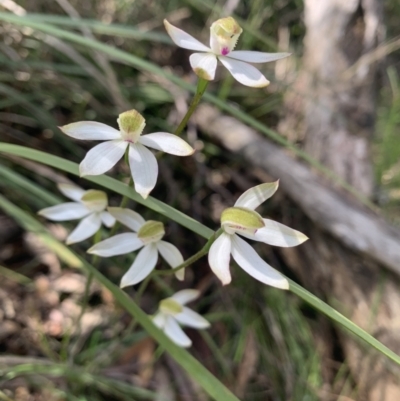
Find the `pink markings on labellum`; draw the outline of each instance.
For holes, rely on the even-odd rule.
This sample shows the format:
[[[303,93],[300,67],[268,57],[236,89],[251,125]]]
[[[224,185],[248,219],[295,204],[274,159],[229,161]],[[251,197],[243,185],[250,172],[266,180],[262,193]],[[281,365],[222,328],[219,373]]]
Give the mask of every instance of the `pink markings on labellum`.
[[[225,56],[230,52],[229,49],[230,48],[225,47],[223,49],[222,47],[221,53],[224,57]]]

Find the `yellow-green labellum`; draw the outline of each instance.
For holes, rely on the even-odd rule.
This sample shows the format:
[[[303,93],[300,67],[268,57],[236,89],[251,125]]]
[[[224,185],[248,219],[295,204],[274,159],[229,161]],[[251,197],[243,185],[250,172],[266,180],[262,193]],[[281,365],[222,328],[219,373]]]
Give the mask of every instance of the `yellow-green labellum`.
[[[144,243],[148,243],[155,242],[159,240],[163,237],[165,233],[164,225],[162,222],[150,220],[141,226],[141,227],[138,232],[138,238],[140,238]]]
[[[181,313],[183,309],[182,305],[178,303],[178,302],[171,298],[167,298],[167,299],[162,300],[159,305],[160,311],[164,313],[169,314],[175,315]]]
[[[123,138],[131,142],[136,142],[143,130],[145,126],[145,120],[142,115],[138,112],[133,109],[128,111],[124,112],[119,115],[118,122]]]
[[[221,222],[222,226],[227,233],[231,234],[237,231],[241,232],[245,232],[254,233],[259,229],[265,226],[264,222],[262,218],[258,213],[253,210],[241,207],[232,207],[224,210],[221,216]]]
[[[99,212],[104,210],[107,206],[108,200],[107,195],[105,192],[98,190],[89,190],[84,193],[84,194],[81,199],[81,200],[85,205],[87,207],[92,211]]]

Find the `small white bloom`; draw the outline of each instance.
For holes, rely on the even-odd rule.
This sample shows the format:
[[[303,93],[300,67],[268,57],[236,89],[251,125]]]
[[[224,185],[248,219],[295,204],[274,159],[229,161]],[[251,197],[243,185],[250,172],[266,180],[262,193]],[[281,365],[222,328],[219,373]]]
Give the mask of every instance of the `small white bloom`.
[[[179,250],[172,244],[162,240],[165,232],[163,223],[151,220],[146,221],[137,213],[129,209],[116,207],[111,207],[107,209],[111,215],[122,224],[131,229],[135,233],[125,233],[116,235],[96,244],[86,252],[104,257],[126,254],[137,250],[143,248],[136,257],[133,263],[121,280],[120,287],[122,288],[131,285],[135,285],[147,277],[156,266],[159,252],[172,269],[184,263],[183,258]],[[174,273],[179,280],[184,280],[184,268]]]
[[[108,201],[106,192],[95,190],[84,190],[78,186],[67,184],[59,184],[58,187],[63,194],[74,201],[42,209],[37,213],[50,220],[57,221],[66,221],[79,219],[83,219],[67,238],[65,243],[70,244],[80,242],[94,235],[100,228],[102,223],[107,227],[112,227],[115,222],[114,217],[106,211]]]
[[[229,266],[231,254],[240,267],[253,277],[266,284],[283,289],[288,289],[289,285],[287,279],[263,260],[247,242],[240,238],[237,234],[253,240],[280,247],[291,247],[299,245],[308,239],[305,235],[284,225],[268,219],[263,219],[254,209],[274,194],[278,188],[278,181],[273,183],[267,183],[251,188],[241,195],[232,208],[225,209],[221,216],[221,225],[224,232],[215,240],[210,249],[208,259],[211,268],[224,285],[228,284],[232,281]]]
[[[147,197],[156,184],[158,173],[158,165],[155,157],[148,147],[178,156],[187,156],[193,154],[194,150],[189,144],[177,136],[169,133],[159,132],[143,135],[142,132],[145,126],[145,119],[135,109],[120,114],[118,120],[119,130],[98,122],[83,121],[69,124],[60,128],[65,134],[76,139],[89,140],[101,140],[105,141],[90,150],[80,164],[80,175],[100,175],[111,169],[123,156],[129,146],[128,158],[131,172],[134,181],[135,189],[143,198]]]
[[[252,87],[264,87],[270,84],[269,82],[260,71],[248,63],[264,63],[278,60],[289,56],[289,53],[266,53],[254,51],[233,51],[242,29],[232,17],[228,17],[217,20],[210,26],[210,48],[204,45],[192,36],[180,29],[172,25],[165,19],[164,24],[168,33],[176,45],[182,48],[202,52],[200,53],[193,53],[190,57],[190,64],[195,73],[201,78],[208,80],[214,80],[217,63],[217,59],[224,65],[235,79],[244,85]]]
[[[188,336],[184,332],[178,323],[190,327],[198,329],[205,329],[211,326],[209,322],[197,313],[185,306],[188,303],[198,298],[200,294],[199,290],[187,289],[176,293],[169,298],[162,300],[159,305],[159,310],[153,318],[153,323],[161,329],[173,342],[182,347],[190,347],[192,343]]]

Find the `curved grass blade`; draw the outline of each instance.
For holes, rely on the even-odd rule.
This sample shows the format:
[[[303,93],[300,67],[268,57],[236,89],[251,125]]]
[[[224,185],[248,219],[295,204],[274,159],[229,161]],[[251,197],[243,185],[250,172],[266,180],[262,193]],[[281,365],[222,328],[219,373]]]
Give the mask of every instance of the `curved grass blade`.
[[[0,12],[0,20],[6,21],[18,25],[27,26],[82,45],[105,53],[115,59],[133,66],[137,69],[150,72],[162,76],[167,79],[192,93],[196,93],[196,86],[189,83],[152,63],[114,47],[102,43],[58,28],[51,25],[40,22],[30,20],[28,15],[24,17],[19,17],[8,13]],[[341,186],[353,195],[372,210],[377,210],[377,206],[364,196],[348,183],[308,154],[295,146],[277,132],[269,128],[245,112],[209,93],[205,93],[204,98],[222,110],[232,115],[270,138],[281,145],[287,148]]]
[[[122,195],[125,195],[157,212],[166,216],[207,239],[214,233],[211,229],[160,201],[150,197],[146,201],[131,188],[110,177],[106,176],[91,177],[85,176],[84,178],[95,183]],[[395,353],[376,339],[333,308],[296,283],[289,279],[290,285],[290,290],[306,302],[342,326],[396,363],[400,365],[400,356]],[[0,152],[11,154],[39,162],[73,174],[79,176],[78,165],[58,157],[46,154],[46,153],[20,146],[0,143]]]
[[[13,218],[25,229],[38,235],[45,243],[50,248],[64,261],[68,263],[73,260],[76,268],[80,268],[89,274],[92,274],[95,279],[112,293],[117,302],[128,312],[133,316],[149,335],[153,337],[182,367],[214,400],[235,401],[240,400],[235,396],[212,374],[196,359],[187,351],[181,348],[174,343],[160,330],[154,325],[146,313],[124,292],[118,287],[110,281],[94,267],[63,244],[55,239],[53,235],[41,224],[33,217],[7,200],[0,194],[0,207],[6,213]]]

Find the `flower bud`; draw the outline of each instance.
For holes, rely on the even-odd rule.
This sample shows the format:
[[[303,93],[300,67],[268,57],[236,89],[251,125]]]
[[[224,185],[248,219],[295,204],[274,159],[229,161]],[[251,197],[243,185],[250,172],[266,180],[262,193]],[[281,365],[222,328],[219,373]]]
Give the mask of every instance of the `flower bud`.
[[[242,33],[242,29],[236,21],[231,17],[228,17],[217,20],[211,25],[210,32],[210,46],[214,53],[225,56],[229,54],[234,48],[241,33]]]
[[[253,234],[259,229],[265,226],[264,222],[261,216],[256,212],[252,210],[246,208],[240,207],[232,207],[224,210],[221,216],[221,224],[225,232],[229,234],[234,234],[235,232],[244,233],[248,233]]]
[[[81,199],[84,205],[88,208],[93,212],[99,212],[104,211],[107,206],[108,202],[107,194],[105,192],[98,190],[89,190],[84,193],[84,194]]]
[[[145,120],[142,115],[138,112],[133,109],[128,111],[121,113],[117,121],[119,125],[123,139],[130,142],[135,143],[138,139],[142,132],[145,126]]]
[[[150,220],[141,226],[137,234],[140,239],[146,244],[159,241],[164,235],[165,233],[164,225],[162,222]]]
[[[166,314],[173,315],[180,314],[183,310],[183,308],[181,304],[180,304],[175,300],[171,298],[166,298],[160,302],[159,307],[160,311]]]

